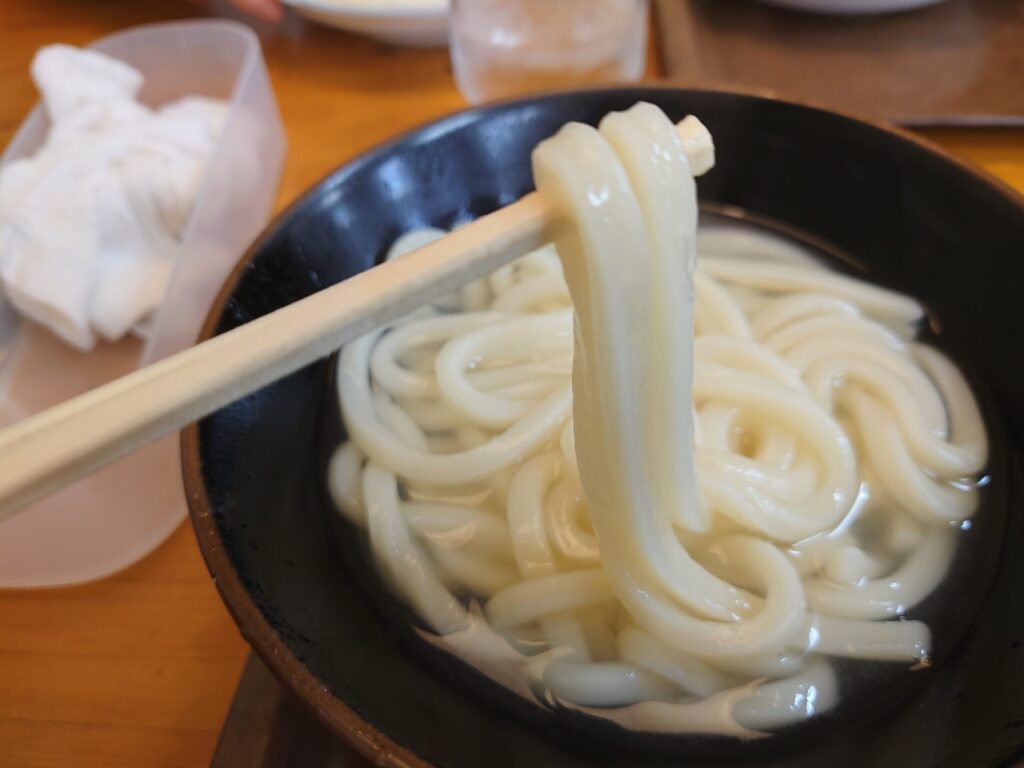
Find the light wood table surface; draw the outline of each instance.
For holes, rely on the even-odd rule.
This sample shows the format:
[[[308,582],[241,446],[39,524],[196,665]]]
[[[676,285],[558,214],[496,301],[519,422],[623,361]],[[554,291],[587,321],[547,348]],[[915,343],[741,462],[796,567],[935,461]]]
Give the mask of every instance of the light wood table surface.
[[[202,563],[190,526],[184,523],[164,545],[140,563],[103,582],[69,589],[0,593],[0,767],[124,766],[134,768],[207,765],[248,650],[223,606]],[[333,31],[289,23],[279,30],[264,30],[264,49],[291,146],[278,199],[279,209],[323,175],[353,155],[401,131],[465,106],[453,85],[445,50],[397,49]],[[0,8],[0,144],[5,144],[37,98],[27,72],[33,52],[41,45],[57,41],[79,44],[131,25],[204,13],[202,6],[171,0],[3,0]],[[930,132],[930,137],[1024,191],[1024,132],[958,131]]]

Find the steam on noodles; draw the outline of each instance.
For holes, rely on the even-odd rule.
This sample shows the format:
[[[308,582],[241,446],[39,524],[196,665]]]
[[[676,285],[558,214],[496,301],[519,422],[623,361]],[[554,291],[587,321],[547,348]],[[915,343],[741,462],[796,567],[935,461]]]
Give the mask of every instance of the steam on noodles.
[[[611,717],[638,728],[750,734],[810,717],[834,705],[839,689],[827,659],[837,657],[917,663],[927,659],[932,640],[925,623],[900,618],[942,581],[957,543],[957,525],[973,513],[988,447],[978,409],[961,375],[943,354],[912,340],[922,309],[906,297],[829,272],[811,261],[775,258],[766,242],[713,243],[697,258],[695,184],[674,126],[656,107],[642,104],[605,118],[598,129],[570,123],[534,151],[537,188],[561,207],[568,222],[547,246],[442,301],[348,345],[339,358],[339,395],[349,439],[331,460],[329,483],[340,509],[366,530],[379,568],[432,632],[425,633],[515,690]],[[429,230],[408,235],[392,249],[398,255],[442,233]]]

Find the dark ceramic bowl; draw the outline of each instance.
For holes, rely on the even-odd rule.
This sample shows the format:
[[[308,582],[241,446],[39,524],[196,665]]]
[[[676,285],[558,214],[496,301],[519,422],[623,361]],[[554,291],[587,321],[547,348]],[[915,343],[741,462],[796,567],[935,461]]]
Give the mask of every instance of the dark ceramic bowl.
[[[694,112],[711,128],[718,148],[718,166],[699,181],[701,203],[731,215],[757,216],[803,234],[852,259],[844,266],[922,299],[945,348],[969,371],[988,418],[994,449],[982,525],[991,546],[972,562],[958,565],[975,576],[969,586],[944,596],[958,629],[948,634],[945,658],[933,668],[818,723],[752,743],[719,738],[663,738],[625,733],[564,712],[552,713],[503,694],[458,663],[420,648],[363,558],[359,535],[338,523],[323,483],[326,454],[341,435],[327,361],[317,363],[214,414],[183,433],[185,481],[197,537],[215,582],[244,635],[275,673],[332,730],[382,765],[489,766],[692,765],[760,762],[788,766],[963,766],[1007,763],[1024,741],[1024,578],[1021,449],[1024,438],[1024,325],[1019,318],[1024,284],[1024,206],[1013,192],[906,133],[774,98],[713,91],[640,88],[567,93],[471,110],[419,129],[350,162],[321,182],[277,219],[243,259],[212,309],[202,337],[218,334],[370,267],[402,231],[426,225],[448,227],[512,202],[532,188],[529,157],[532,146],[570,119],[591,122],[643,99],[661,106],[674,120]]]

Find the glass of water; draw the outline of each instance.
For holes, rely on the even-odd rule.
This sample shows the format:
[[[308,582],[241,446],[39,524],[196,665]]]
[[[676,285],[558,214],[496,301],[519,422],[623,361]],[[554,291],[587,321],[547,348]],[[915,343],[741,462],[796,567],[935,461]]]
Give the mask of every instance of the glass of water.
[[[533,91],[570,87],[604,82],[637,80],[642,75],[646,62],[648,0],[451,0],[450,49],[456,83],[463,95],[472,103]]]

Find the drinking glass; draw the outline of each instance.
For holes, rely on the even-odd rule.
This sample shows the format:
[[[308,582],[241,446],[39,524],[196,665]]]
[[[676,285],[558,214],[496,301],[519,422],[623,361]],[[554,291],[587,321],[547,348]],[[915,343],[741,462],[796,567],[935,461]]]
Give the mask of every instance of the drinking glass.
[[[463,95],[472,103],[533,91],[570,87],[610,81],[631,81],[639,79],[645,68],[648,22],[647,0],[451,0],[450,49],[456,82]]]

